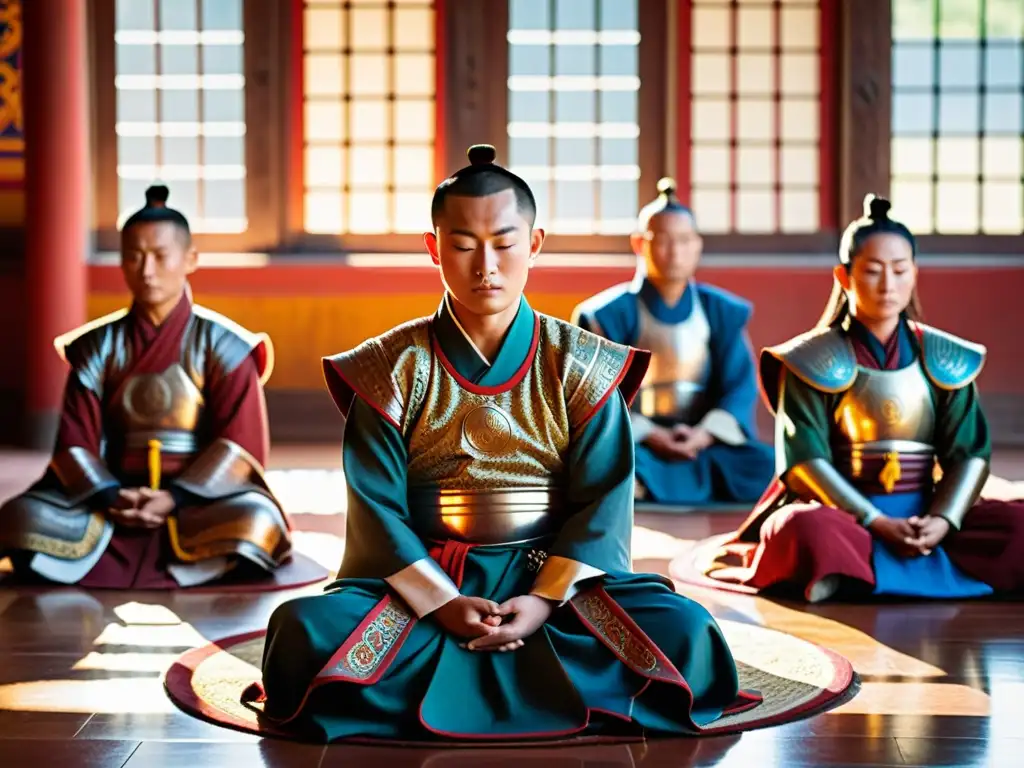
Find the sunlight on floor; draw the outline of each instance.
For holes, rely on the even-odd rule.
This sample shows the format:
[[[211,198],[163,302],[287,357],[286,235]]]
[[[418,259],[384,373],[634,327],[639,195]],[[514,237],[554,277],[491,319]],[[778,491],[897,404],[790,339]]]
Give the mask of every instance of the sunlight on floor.
[[[305,514],[327,515],[344,513],[346,506],[346,486],[343,473],[339,470],[316,469],[310,470],[270,470],[265,475],[269,487],[290,515]]]
[[[869,714],[911,716],[988,716],[991,712],[991,699],[985,692],[960,684],[929,682],[866,682],[853,700],[829,713],[830,715],[853,714]]]
[[[634,560],[662,560],[669,561],[683,550],[692,546],[693,542],[689,540],[677,538],[666,533],[636,525],[633,529],[632,542],[632,556]]]
[[[942,677],[946,674],[943,670],[885,645],[866,633],[837,621],[790,608],[765,598],[716,591],[678,584],[679,590],[707,605],[720,605],[740,613],[754,623],[782,631],[828,648],[848,658],[860,675],[885,676],[897,675],[918,678]]]
[[[345,538],[328,533],[293,531],[293,538],[294,548],[309,557],[328,570],[331,579],[337,571],[340,564],[344,550]]]
[[[0,686],[0,710],[70,713],[134,714],[159,714],[175,712],[176,708],[164,691],[160,677],[155,675],[150,678],[123,678],[80,680],[54,680],[14,683]]]
[[[174,653],[167,654],[134,652],[124,653],[111,653],[91,652],[72,666],[73,671],[96,670],[115,672],[145,672],[163,674],[180,654]]]
[[[164,606],[135,602],[121,604],[113,609],[122,624],[108,623],[92,644],[102,650],[90,651],[83,657],[69,663],[69,672],[91,673],[104,672],[112,674],[110,678],[37,680],[0,685],[0,709],[16,711],[122,714],[160,714],[177,712],[163,689],[163,675],[183,650],[202,646],[210,641]],[[69,608],[87,607],[90,596],[82,594],[84,601],[64,602]],[[102,612],[102,605],[94,600],[94,610]],[[117,647],[116,651],[104,652],[106,646]],[[149,652],[136,649],[160,649]]]

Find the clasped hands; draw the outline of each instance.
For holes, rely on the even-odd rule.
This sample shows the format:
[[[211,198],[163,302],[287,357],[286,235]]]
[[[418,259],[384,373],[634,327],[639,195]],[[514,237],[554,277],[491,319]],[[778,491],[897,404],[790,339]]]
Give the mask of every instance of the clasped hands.
[[[694,427],[684,424],[678,424],[672,427],[655,426],[643,442],[657,455],[668,460],[694,460],[699,453],[713,444],[714,438],[707,430],[701,427]]]
[[[920,555],[929,555],[941,542],[950,531],[950,523],[944,518],[936,516],[913,516],[907,519],[893,518],[883,515],[873,520],[868,529],[898,554],[907,557],[914,557]]]
[[[552,602],[535,595],[527,594],[514,597],[500,604],[480,597],[460,596],[447,603],[432,614],[435,619],[449,634],[467,640],[460,646],[472,651],[511,651],[523,646],[525,638],[537,631],[550,616],[554,607]]]
[[[108,517],[117,524],[132,528],[154,529],[163,525],[175,506],[174,499],[168,491],[145,488],[130,489],[123,488],[119,490],[117,500],[107,511]]]

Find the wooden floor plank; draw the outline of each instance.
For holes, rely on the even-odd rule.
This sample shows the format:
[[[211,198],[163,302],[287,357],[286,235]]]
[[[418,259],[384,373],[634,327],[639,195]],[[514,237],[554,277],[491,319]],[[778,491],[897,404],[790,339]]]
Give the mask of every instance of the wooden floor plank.
[[[52,766],[74,766],[74,768],[122,768],[141,744],[135,741],[106,740],[82,743],[49,739],[5,739],[0,744],[2,765],[14,768],[48,768]]]
[[[257,743],[248,744],[187,741],[170,742],[148,741],[142,743],[126,764],[126,768],[150,768],[154,766],[178,766],[186,768],[318,768],[325,748],[319,745],[302,745],[268,739]]]

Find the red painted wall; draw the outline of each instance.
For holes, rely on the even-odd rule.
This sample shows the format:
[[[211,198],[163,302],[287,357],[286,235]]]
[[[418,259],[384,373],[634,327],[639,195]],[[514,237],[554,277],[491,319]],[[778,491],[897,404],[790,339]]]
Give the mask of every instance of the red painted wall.
[[[1024,353],[1018,341],[1019,328],[1024,324],[1024,267],[951,267],[922,265],[919,288],[928,323],[988,346],[989,359],[979,384],[985,391],[1024,394]],[[340,302],[349,294],[434,294],[440,289],[435,270],[428,268],[367,268],[363,267],[277,264],[257,269],[208,268],[197,273],[192,283],[197,296],[205,294],[267,296],[336,296]],[[750,333],[755,348],[777,343],[808,329],[816,321],[831,290],[830,264],[824,263],[819,267],[703,267],[698,278],[720,286],[751,300],[756,307]],[[567,316],[569,297],[581,299],[632,276],[629,268],[597,268],[537,267],[528,286],[528,295],[558,296]],[[90,268],[90,293],[122,293],[123,287],[118,269],[111,267]],[[11,312],[5,300],[0,313]]]
[[[989,360],[978,382],[983,394],[1024,398],[1024,356],[1017,336],[1024,320],[1024,267],[925,267],[921,271],[921,291],[927,322],[988,346]],[[430,268],[371,268],[336,265],[277,264],[261,268],[205,268],[194,276],[193,287],[198,301],[204,301],[204,296],[243,299],[275,298],[294,305],[295,324],[303,323],[304,309],[315,300],[368,302],[387,301],[387,318],[402,314],[402,307],[411,297],[421,304],[440,290],[436,272]],[[750,333],[755,349],[784,340],[809,328],[817,319],[830,290],[829,264],[794,268],[706,266],[699,277],[750,299],[756,305]],[[20,329],[25,323],[22,278],[14,271],[0,274],[0,325],[4,330],[4,347],[0,359],[0,442],[16,442],[18,416],[24,395],[24,338]],[[632,276],[629,268],[583,268],[537,267],[527,290],[533,304],[566,317],[576,301]],[[118,304],[126,297],[117,267],[90,267],[89,274],[91,304]],[[769,426],[766,412],[758,417],[763,431]],[[381,318],[366,317],[367,326],[379,325]],[[276,335],[280,328],[260,328]]]

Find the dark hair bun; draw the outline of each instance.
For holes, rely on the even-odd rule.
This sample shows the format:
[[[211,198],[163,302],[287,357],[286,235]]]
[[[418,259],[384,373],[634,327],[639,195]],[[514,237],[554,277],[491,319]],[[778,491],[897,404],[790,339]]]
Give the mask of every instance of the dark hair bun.
[[[889,218],[888,214],[891,208],[891,204],[889,200],[876,196],[873,194],[869,194],[865,197],[864,204],[864,212],[867,217],[874,221],[883,221]]]
[[[669,177],[664,177],[658,181],[656,189],[658,193],[667,197],[671,197],[675,195],[677,188],[675,180]]]
[[[145,193],[146,203],[146,207],[165,207],[169,196],[169,190],[167,186],[161,185],[149,186]]]
[[[470,147],[467,152],[467,155],[471,165],[483,165],[492,164],[495,162],[497,155],[495,147],[488,144],[478,144]]]

